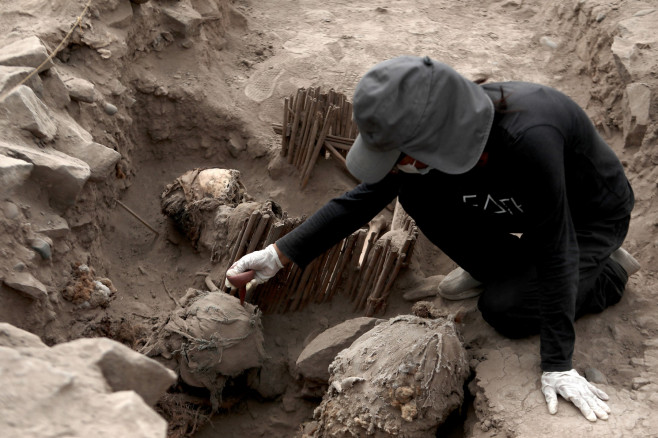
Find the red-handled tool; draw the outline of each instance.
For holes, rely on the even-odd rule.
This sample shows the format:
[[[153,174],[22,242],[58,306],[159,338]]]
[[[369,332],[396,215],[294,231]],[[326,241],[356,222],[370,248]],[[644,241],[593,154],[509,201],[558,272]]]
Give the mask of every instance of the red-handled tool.
[[[250,270],[231,276],[227,276],[227,280],[235,287],[238,288],[239,294],[240,303],[244,306],[246,295],[246,285],[254,278],[255,274],[255,270]]]

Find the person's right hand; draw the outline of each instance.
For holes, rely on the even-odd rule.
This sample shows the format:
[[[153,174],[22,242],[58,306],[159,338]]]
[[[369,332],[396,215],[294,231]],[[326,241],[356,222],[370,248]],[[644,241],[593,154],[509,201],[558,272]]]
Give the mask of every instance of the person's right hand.
[[[588,420],[594,422],[598,419],[607,420],[611,409],[601,400],[608,400],[609,398],[607,394],[590,383],[583,377],[579,375],[575,369],[562,372],[543,372],[541,379],[542,391],[548,405],[549,414],[556,414],[558,404],[557,393],[574,404]]]
[[[263,250],[255,251],[244,256],[237,261],[227,270],[226,275],[225,286],[235,288],[236,286],[231,284],[227,278],[252,269],[255,273],[254,277],[246,286],[247,292],[256,285],[264,283],[275,275],[283,266],[275,248],[272,243]]]

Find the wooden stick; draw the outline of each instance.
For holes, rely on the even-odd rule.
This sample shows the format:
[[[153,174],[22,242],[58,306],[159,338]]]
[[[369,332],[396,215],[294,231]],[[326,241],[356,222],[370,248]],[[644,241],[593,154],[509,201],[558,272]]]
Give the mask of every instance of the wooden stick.
[[[351,112],[348,113],[348,103],[349,102],[345,101],[341,109],[341,121],[340,134],[344,136],[347,136],[347,124],[348,120],[351,116]]]
[[[309,280],[305,286],[300,305],[297,310],[305,308],[311,298],[312,290],[317,285],[321,270],[326,263],[328,252],[325,252],[320,258],[318,263],[309,277]]]
[[[246,224],[243,229],[235,254],[231,263],[232,264],[245,254],[246,247],[252,231],[254,227],[258,222],[261,214],[258,210],[253,210]],[[233,295],[239,291],[236,288],[233,292]],[[224,283],[224,277],[222,280],[222,286]]]
[[[361,265],[357,262],[357,266],[359,267],[357,280],[358,280],[355,286],[354,292],[351,298],[355,303],[355,310],[357,310],[359,305],[361,295],[365,284],[370,273],[374,268],[375,263],[371,263],[375,260],[376,252],[377,251],[373,251],[371,255],[370,260],[366,259],[369,262],[367,266]],[[365,244],[368,245],[368,243]]]
[[[364,303],[365,299],[368,295],[367,292],[370,288],[370,283],[372,279],[373,274],[376,274],[376,269],[383,250],[383,245],[376,245],[375,249],[373,253],[372,259],[368,261],[368,266],[366,270],[364,275],[362,275],[361,282],[357,295],[354,309],[355,311],[361,309]]]
[[[315,165],[321,150],[324,144],[324,141],[329,130],[331,122],[333,118],[335,113],[336,107],[330,106],[327,111],[324,120],[321,133],[314,147],[308,163],[305,167],[302,177],[302,183],[301,187],[304,188],[307,184],[312,170]]]
[[[256,227],[254,232],[250,238],[249,244],[245,253],[247,254],[253,252],[257,248],[259,241],[262,236],[264,231],[269,224],[271,218],[269,214],[265,214],[260,217],[257,227]]]
[[[327,139],[333,142],[343,144],[349,146],[351,146],[354,142],[355,138],[352,137],[342,136],[336,133],[327,136]]]
[[[384,289],[382,293],[382,298],[384,307],[385,307],[390,293],[390,290],[394,282],[397,277],[405,259],[406,259],[406,253],[399,253],[397,257],[393,271],[388,280]]]
[[[336,119],[335,129],[332,131],[337,135],[342,135],[343,133],[341,126],[342,122],[342,109],[344,105],[346,99],[345,95],[341,95],[338,103],[339,111],[339,115]]]
[[[347,168],[345,156],[344,158],[333,146],[329,144],[325,141],[325,146],[339,161],[340,162]]]
[[[354,298],[353,289],[357,287],[358,283],[358,277],[360,270],[358,263],[359,257],[362,250],[367,232],[365,229],[357,230],[357,238],[348,262],[348,282],[346,287],[346,291],[351,300]]]
[[[370,230],[368,230],[367,240],[366,245],[364,249],[359,258],[359,265],[362,269],[364,263],[378,238],[378,233],[370,233]]]
[[[243,221],[242,227],[238,236],[234,243],[234,245],[231,251],[231,255],[229,261],[228,268],[237,260],[237,253],[249,219],[245,218]],[[220,286],[219,286],[222,291],[226,291],[225,282],[225,273],[220,282]]]
[[[123,203],[117,199],[116,202],[122,207],[129,213],[132,215],[148,228],[154,233],[159,236],[159,232],[157,231],[150,225],[132,210]]]
[[[172,300],[177,305],[175,306],[181,307],[180,303],[173,295],[169,290],[165,282],[164,277],[161,277],[161,280],[166,293]]]
[[[375,309],[374,301],[379,299],[388,278],[391,272],[390,271],[397,257],[397,251],[392,251],[388,250],[386,254],[382,269],[379,273],[379,276],[375,285],[367,301],[366,312],[366,316],[373,316]]]
[[[351,137],[351,134],[353,130],[353,124],[355,124],[354,120],[353,119],[353,106],[351,102],[346,102],[347,112],[347,121],[345,134],[347,137]]]
[[[342,145],[337,147],[347,150],[354,144],[355,137],[345,137],[337,134],[332,126],[332,133],[327,135],[326,139],[333,144]],[[276,123],[272,123],[272,128],[276,134],[281,134],[283,129],[281,124]],[[340,119],[336,118],[334,120],[334,125]]]
[[[241,241],[243,236],[249,219],[245,218],[242,223],[242,226],[237,238],[234,242],[233,248],[232,248],[231,252],[231,256],[229,260],[229,264],[233,264],[236,260],[236,256],[239,249],[239,244]]]
[[[304,294],[306,291],[308,283],[312,283],[313,281],[312,275],[317,271],[318,259],[316,259],[309,265],[305,268],[297,288],[293,302],[290,305],[290,310],[294,311],[299,310],[304,299]]]
[[[304,137],[309,117],[312,98],[307,93],[304,104],[302,112],[300,116],[300,122],[301,124],[299,128],[298,137],[296,141],[295,153],[292,160],[292,164],[296,166],[297,157],[300,153],[300,150],[304,147],[303,138]]]
[[[316,111],[314,118],[312,127],[309,132],[309,136],[299,160],[300,178],[300,186],[301,184],[308,165],[309,165],[314,148],[315,140],[321,121],[321,114]]]
[[[297,168],[300,168],[301,164],[302,157],[307,149],[307,145],[310,132],[314,121],[316,117],[316,108],[318,100],[314,98],[311,98],[310,105],[306,119],[303,131],[302,132],[303,134],[300,140],[300,148],[295,159],[294,163]]]
[[[211,275],[207,275],[204,280],[206,285],[209,289],[212,292],[216,292],[220,290],[213,282],[210,276]]]
[[[331,146],[337,150],[349,151],[351,147],[347,145],[340,143],[332,141],[327,138],[324,143],[327,144]]]
[[[337,267],[332,274],[327,290],[328,298],[330,300],[332,299],[337,289],[341,279],[342,274],[347,263],[349,259],[352,249],[356,240],[356,234],[352,233],[345,241],[344,239],[344,244],[338,259]]]
[[[290,165],[293,159],[296,152],[296,143],[298,128],[299,123],[302,110],[302,105],[305,98],[305,89],[299,89],[297,93],[292,128],[291,126],[291,131],[287,161]]]
[[[289,100],[290,100],[287,96],[284,100],[283,122],[282,127],[282,134],[281,155],[286,156],[288,148],[288,136],[287,138],[289,111]]]
[[[410,242],[410,244],[406,252],[406,257],[404,261],[404,265],[406,268],[411,261],[411,257],[417,241],[417,234],[414,233]],[[412,228],[413,230],[417,230],[417,229],[414,225]]]
[[[266,247],[271,244],[277,241],[282,234],[284,230],[285,226],[283,222],[278,222],[273,225],[269,228],[268,234],[262,247]]]
[[[289,278],[288,284],[289,286],[286,291],[286,296],[284,301],[283,297],[279,297],[277,301],[277,311],[280,307],[282,312],[288,311],[291,307],[293,302],[296,298],[298,288],[303,275],[303,270],[296,265],[294,265],[288,278]]]
[[[287,266],[274,277],[267,282],[268,286],[262,292],[258,301],[260,306],[261,306],[269,312],[270,310],[274,312],[278,311],[278,304],[285,298],[285,294],[281,293],[283,288],[289,284],[289,279],[290,273],[296,266],[291,264]]]
[[[259,221],[261,214],[259,210],[254,210],[251,214],[248,221],[246,226],[245,231],[240,242],[236,256],[236,260],[246,254],[245,250],[247,246],[247,242],[249,241],[252,232],[254,228]]]
[[[322,276],[320,280],[320,286],[317,293],[316,298],[316,302],[319,303],[325,301],[328,295],[327,290],[331,277],[336,268],[337,260],[341,252],[342,244],[337,244],[332,248],[326,264],[322,273]]]

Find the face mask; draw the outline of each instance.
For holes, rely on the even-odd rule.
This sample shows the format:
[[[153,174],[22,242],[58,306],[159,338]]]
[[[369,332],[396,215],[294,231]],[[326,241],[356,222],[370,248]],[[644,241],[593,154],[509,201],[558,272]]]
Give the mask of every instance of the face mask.
[[[399,164],[395,167],[399,170],[405,173],[414,174],[419,174],[424,175],[428,173],[431,169],[430,167],[422,168],[424,169],[419,169],[415,167],[415,160],[413,163],[405,164]]]

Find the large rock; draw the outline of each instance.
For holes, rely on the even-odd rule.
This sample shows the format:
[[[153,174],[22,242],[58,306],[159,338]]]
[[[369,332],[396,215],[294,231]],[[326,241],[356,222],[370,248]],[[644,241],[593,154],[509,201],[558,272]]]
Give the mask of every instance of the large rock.
[[[82,339],[49,348],[36,337],[5,323],[0,323],[0,382],[3,402],[0,406],[0,429],[4,438],[99,437],[166,438],[166,421],[148,407],[175,381],[176,375],[161,365],[114,341],[104,338]]]
[[[98,5],[100,12],[100,21],[101,21],[109,26],[122,29],[127,27],[131,22],[133,18],[133,11],[130,2],[125,0],[107,0]]]
[[[30,74],[33,69],[26,67],[4,66],[0,65],[0,94],[4,94],[14,88]]]
[[[121,157],[120,153],[99,143],[93,141],[93,136],[71,118],[60,116],[58,120],[59,131],[58,140],[53,147],[58,150],[70,156],[80,159],[89,165],[90,171],[90,180],[95,181],[101,181],[105,179],[115,171],[115,166]]]
[[[74,204],[77,197],[90,176],[90,170],[88,165],[82,161],[64,154],[53,149],[47,148],[42,149],[0,142],[0,154],[6,155],[32,163],[34,167],[30,178],[36,182],[48,193],[52,206],[63,211]]]
[[[301,375],[308,379],[325,382],[329,381],[329,366],[333,361],[338,353],[344,349],[349,347],[357,338],[374,327],[381,319],[365,317],[360,317],[346,321],[328,329],[321,333],[308,344],[301,353],[296,362],[297,369]]]
[[[69,143],[60,146],[60,150],[68,155],[78,158],[88,164],[90,169],[90,180],[95,181],[100,181],[104,180],[113,173],[117,164],[121,157],[120,153],[101,144],[95,142],[91,142],[83,145]]]
[[[640,11],[630,18],[619,22],[611,49],[620,75],[626,83],[643,80],[652,76],[652,72],[658,60],[658,56],[652,48],[658,46],[658,34],[656,30],[656,22],[658,18],[658,8]]]
[[[158,400],[176,380],[176,374],[156,361],[136,352],[121,344],[106,338],[96,338],[94,339],[81,339],[54,346],[52,350],[61,357],[67,357],[80,358],[87,366],[92,365],[98,368],[112,391],[134,391],[149,405],[154,405]]]
[[[29,178],[34,165],[23,160],[12,158],[4,155],[0,155],[0,194],[5,195],[13,193],[17,187],[21,187]]]
[[[49,211],[42,211],[41,214],[36,216],[31,219],[32,230],[36,233],[45,235],[51,238],[61,238],[67,236],[70,231],[70,228],[67,221],[59,215]]]
[[[46,344],[43,343],[39,337],[29,332],[17,328],[7,323],[0,323],[0,347],[23,348],[29,347],[32,348],[47,348]]]
[[[166,6],[162,6],[162,12],[164,16],[164,22],[169,28],[173,34],[180,37],[187,38],[199,35],[203,18],[192,6],[184,2],[179,2]]]
[[[38,67],[48,59],[48,52],[37,36],[31,36],[17,41],[0,48],[0,65],[30,67],[34,69]],[[51,59],[38,69],[40,72],[48,69],[53,65]]]
[[[640,147],[651,121],[650,113],[651,105],[651,89],[647,84],[639,83],[631,83],[626,88],[624,93],[622,105],[624,106],[623,119],[624,147],[629,148]]]
[[[37,300],[48,296],[47,290],[45,285],[35,278],[28,272],[10,272],[3,280],[5,285],[20,292],[26,296]]]
[[[68,89],[64,83],[62,78],[56,68],[52,68],[41,75],[44,91],[44,102],[52,108],[57,108],[64,109],[69,104],[71,100]]]
[[[448,415],[462,404],[464,382],[469,373],[465,350],[455,330],[454,323],[447,319],[427,319],[409,315],[403,315],[377,326],[357,339],[350,347],[340,352],[330,367],[330,386],[321,404],[313,414],[319,425],[312,436],[320,437],[375,436],[434,437],[438,426],[444,422]]]
[[[30,132],[37,137],[48,141],[52,140],[57,132],[57,126],[49,109],[36,95],[32,89],[24,85],[21,85],[9,94],[4,101],[0,103],[0,108],[8,117],[10,114],[11,121],[17,126]]]

